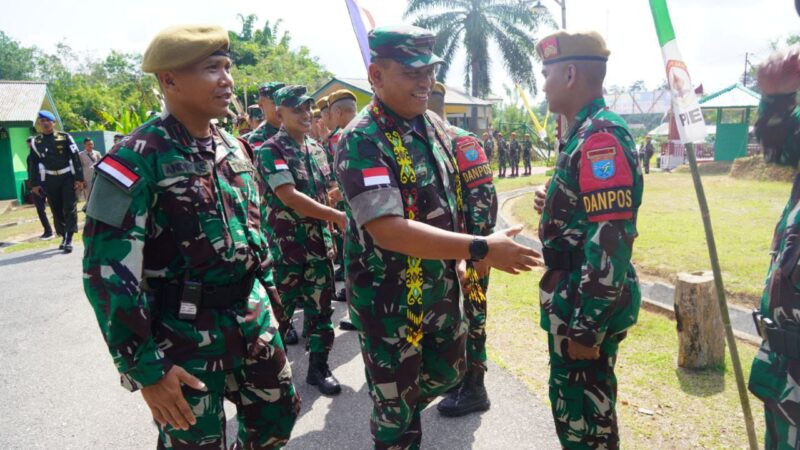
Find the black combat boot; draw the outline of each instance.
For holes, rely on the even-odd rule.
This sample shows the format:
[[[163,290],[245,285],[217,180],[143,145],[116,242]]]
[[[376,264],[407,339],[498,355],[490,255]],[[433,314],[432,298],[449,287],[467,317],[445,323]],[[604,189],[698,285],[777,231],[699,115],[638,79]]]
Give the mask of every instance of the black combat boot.
[[[337,292],[333,299],[334,301],[341,302],[346,302],[346,290],[343,288]]]
[[[339,328],[346,331],[355,331],[356,327],[351,322],[349,314],[347,315],[346,315],[340,320],[339,324]]]
[[[73,233],[66,233],[64,242],[63,251],[63,252],[67,254],[72,252],[73,251],[72,240]]]
[[[59,250],[64,250],[66,239],[66,235],[61,235],[62,239],[60,244],[59,246]]]
[[[306,381],[309,384],[317,387],[320,392],[325,395],[338,395],[341,391],[341,387],[339,383],[330,371],[327,361],[328,355],[325,353],[318,353],[314,352],[309,354],[309,366]]]
[[[290,324],[284,340],[284,344],[289,345],[296,345],[299,341],[298,336],[295,329],[294,328],[293,324]]]
[[[467,372],[460,386],[460,389],[449,395],[438,404],[437,408],[441,415],[447,417],[459,417],[473,412],[482,411],[487,411],[490,407],[490,402],[484,384],[484,376],[485,372],[481,370],[476,371],[472,370]]]
[[[344,281],[344,272],[343,267],[342,265],[338,265],[334,272],[334,277],[335,281]]]

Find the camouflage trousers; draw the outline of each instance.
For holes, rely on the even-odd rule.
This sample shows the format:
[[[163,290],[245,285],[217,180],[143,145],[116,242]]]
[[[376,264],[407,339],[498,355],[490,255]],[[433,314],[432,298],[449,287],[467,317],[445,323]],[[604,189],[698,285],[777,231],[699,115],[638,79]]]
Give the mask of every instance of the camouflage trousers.
[[[465,296],[464,303],[465,316],[468,323],[468,331],[466,343],[466,356],[467,370],[472,371],[487,371],[486,334],[487,300],[484,294],[488,292],[489,276],[480,279],[480,284],[483,290],[484,295],[481,299]]]
[[[568,339],[564,336],[549,334],[548,339],[550,364],[549,397],[557,434],[563,449],[619,449],[619,438],[615,405],[617,394],[617,382],[614,370],[619,343],[624,338],[625,332],[606,339],[600,347],[601,357],[597,360],[574,360],[569,357],[567,351]]]
[[[458,327],[425,334],[419,346],[410,345],[404,338],[371,336],[361,332],[359,338],[369,391],[373,404],[371,419],[371,429],[375,449],[403,450],[420,448],[422,435],[420,414],[431,401],[459,382],[465,371],[466,324],[462,322]]]
[[[768,403],[765,406],[765,423],[766,427],[765,436],[765,450],[800,450],[800,434],[798,434],[798,427],[792,424],[784,418],[782,414],[775,412],[773,408],[777,408],[777,406],[773,406]]]
[[[299,264],[288,265],[282,264],[275,264],[274,269],[276,286],[281,298],[286,316],[290,321],[299,304],[304,310],[304,326],[309,339],[309,351],[313,353],[329,353],[332,349],[334,338],[333,324],[331,318],[333,310],[331,304],[334,293],[333,264],[328,260],[320,260]]]
[[[228,371],[192,373],[208,386],[205,392],[183,386],[183,394],[192,409],[198,422],[187,431],[159,425],[158,449],[226,449],[226,420],[222,400],[227,399],[235,404],[237,409],[238,433],[234,449],[275,449],[283,447],[288,441],[300,409],[300,402],[291,379],[291,370],[285,355],[279,335],[275,335],[270,343],[254,358],[244,358],[241,367]]]

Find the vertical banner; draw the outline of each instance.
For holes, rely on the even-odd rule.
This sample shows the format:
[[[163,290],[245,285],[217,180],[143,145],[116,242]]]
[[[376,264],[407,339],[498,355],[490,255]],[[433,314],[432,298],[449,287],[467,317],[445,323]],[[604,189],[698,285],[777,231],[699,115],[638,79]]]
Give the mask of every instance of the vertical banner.
[[[522,100],[525,107],[531,118],[536,130],[539,135],[541,135],[544,128],[539,121],[533,110],[530,107],[527,97],[519,84],[515,84],[516,88]]]
[[[367,36],[368,30],[365,26],[364,22],[364,18],[366,18],[370,25],[370,30],[374,28],[375,24],[371,14],[365,9],[360,7],[355,0],[345,0],[346,7],[347,7],[353,29],[361,52],[362,58],[366,69],[369,65],[371,60]]]
[[[704,142],[706,135],[705,122],[689,74],[687,66],[681,56],[667,7],[666,0],[650,0],[650,4],[655,26],[665,65],[667,81],[670,88],[673,112],[682,144]]]

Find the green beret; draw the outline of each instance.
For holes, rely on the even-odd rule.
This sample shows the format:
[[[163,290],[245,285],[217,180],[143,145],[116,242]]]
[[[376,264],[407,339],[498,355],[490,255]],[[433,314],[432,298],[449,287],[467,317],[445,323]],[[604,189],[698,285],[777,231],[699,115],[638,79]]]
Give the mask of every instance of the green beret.
[[[327,97],[328,106],[331,106],[338,101],[347,99],[357,101],[355,94],[349,90],[345,89],[341,89],[334,92]]]
[[[218,52],[227,55],[229,44],[228,34],[222,27],[210,25],[181,25],[167,28],[158,33],[153,39],[145,52],[142,62],[141,70],[146,73],[153,73],[179,69],[202,60]]]
[[[433,53],[433,47],[435,43],[435,35],[426,29],[412,26],[396,26],[394,27],[378,27],[369,32],[368,37],[370,52],[372,60],[383,58],[391,59],[401,64],[416,68],[422,67],[443,62],[441,58]]]
[[[544,65],[570,60],[607,61],[610,53],[606,46],[605,41],[599,33],[592,31],[571,33],[567,31],[561,30],[546,37],[540,40],[536,47],[537,52],[541,59]]]
[[[297,85],[291,85],[279,89],[273,96],[276,106],[292,107],[292,108],[300,106],[306,102],[310,102],[313,104],[313,98],[307,95],[306,96],[307,90],[305,86]]]

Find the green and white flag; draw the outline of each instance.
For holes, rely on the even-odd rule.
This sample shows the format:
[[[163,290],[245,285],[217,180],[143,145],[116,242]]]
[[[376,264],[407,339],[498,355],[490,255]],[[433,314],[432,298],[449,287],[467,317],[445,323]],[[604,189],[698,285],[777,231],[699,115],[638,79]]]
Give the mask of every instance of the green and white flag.
[[[680,54],[668,10],[666,0],[650,0],[650,5],[660,46],[665,64],[667,80],[670,87],[673,112],[682,143],[689,143],[704,142],[706,135],[705,123],[687,67]]]

